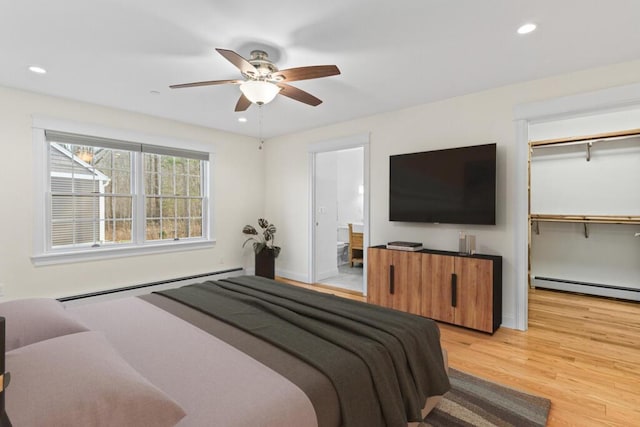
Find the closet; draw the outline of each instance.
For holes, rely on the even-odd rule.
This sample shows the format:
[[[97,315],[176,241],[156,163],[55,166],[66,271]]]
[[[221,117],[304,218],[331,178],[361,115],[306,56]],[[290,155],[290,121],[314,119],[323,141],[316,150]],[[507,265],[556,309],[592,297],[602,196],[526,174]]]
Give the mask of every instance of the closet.
[[[640,301],[640,109],[621,111],[530,125],[529,192],[529,277],[531,286],[628,299]]]

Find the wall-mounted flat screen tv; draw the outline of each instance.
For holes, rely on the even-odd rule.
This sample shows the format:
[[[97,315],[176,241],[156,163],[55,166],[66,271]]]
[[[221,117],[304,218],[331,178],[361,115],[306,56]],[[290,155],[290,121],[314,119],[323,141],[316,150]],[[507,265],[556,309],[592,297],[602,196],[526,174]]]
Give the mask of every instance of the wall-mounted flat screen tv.
[[[496,144],[481,145],[390,156],[389,217],[390,221],[465,224],[484,224],[495,225],[496,195]]]

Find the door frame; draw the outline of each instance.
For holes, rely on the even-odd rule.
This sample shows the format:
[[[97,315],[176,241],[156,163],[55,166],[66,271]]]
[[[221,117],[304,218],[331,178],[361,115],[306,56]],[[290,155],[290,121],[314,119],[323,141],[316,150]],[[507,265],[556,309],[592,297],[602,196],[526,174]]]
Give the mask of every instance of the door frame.
[[[316,229],[315,225],[316,221],[316,154],[337,151],[354,148],[363,148],[364,163],[363,170],[363,185],[364,189],[363,198],[363,229],[364,237],[363,247],[367,248],[369,244],[369,145],[370,137],[369,133],[363,133],[336,139],[325,140],[308,144],[309,178],[309,227],[308,229],[309,235],[308,283],[316,283]],[[363,295],[367,296],[367,252],[365,248],[363,263],[363,282],[362,289]]]

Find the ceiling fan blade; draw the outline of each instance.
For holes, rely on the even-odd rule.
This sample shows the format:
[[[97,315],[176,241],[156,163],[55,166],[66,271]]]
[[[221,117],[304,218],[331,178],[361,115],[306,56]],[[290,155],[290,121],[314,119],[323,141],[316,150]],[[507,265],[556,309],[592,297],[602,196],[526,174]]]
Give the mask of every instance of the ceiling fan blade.
[[[278,71],[272,74],[272,77],[277,80],[280,77],[284,78],[284,81],[288,82],[311,79],[326,77],[340,74],[340,71],[336,65],[322,65],[320,66],[312,66],[292,68]]]
[[[232,84],[238,84],[242,83],[242,80],[216,80],[212,81],[208,81],[189,83],[172,85],[168,87],[172,89],[192,87],[205,86],[211,85]]]
[[[309,93],[297,88],[284,83],[277,83],[277,86],[281,88],[280,94],[295,100],[312,106],[316,106],[322,103],[322,101]]]
[[[257,69],[250,63],[244,58],[235,52],[231,50],[216,48],[216,51],[222,55],[226,59],[239,69],[242,73],[250,75],[257,75],[258,73]]]
[[[247,110],[250,105],[251,105],[251,101],[242,94],[239,99],[237,103],[235,108],[235,112],[241,112]]]

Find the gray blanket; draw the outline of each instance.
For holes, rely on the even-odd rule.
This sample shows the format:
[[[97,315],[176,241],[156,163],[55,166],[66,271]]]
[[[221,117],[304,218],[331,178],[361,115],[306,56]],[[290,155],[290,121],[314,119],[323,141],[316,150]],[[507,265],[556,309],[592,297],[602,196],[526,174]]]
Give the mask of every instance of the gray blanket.
[[[420,411],[427,397],[444,394],[450,388],[443,362],[437,325],[430,319],[319,293],[258,277],[244,276],[213,282],[209,282],[161,292],[159,294],[183,303],[242,329],[295,355],[324,373],[332,382],[340,399],[343,426],[405,426],[408,421],[420,421]]]

